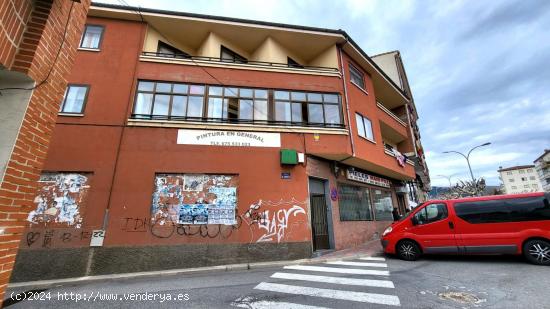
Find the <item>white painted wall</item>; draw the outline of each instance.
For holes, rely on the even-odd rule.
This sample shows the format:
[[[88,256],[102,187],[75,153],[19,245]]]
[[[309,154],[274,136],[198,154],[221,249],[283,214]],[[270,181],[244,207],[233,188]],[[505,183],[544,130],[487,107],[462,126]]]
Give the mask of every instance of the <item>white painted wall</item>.
[[[506,194],[514,194],[534,192],[543,192],[542,185],[538,177],[535,167],[528,167],[530,168],[525,168],[508,171],[503,171],[499,172],[504,185],[504,189]]]

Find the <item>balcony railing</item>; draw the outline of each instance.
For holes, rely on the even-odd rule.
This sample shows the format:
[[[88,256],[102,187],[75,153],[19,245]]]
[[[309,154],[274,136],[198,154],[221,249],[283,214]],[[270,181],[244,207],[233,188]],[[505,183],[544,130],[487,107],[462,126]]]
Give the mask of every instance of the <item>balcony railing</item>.
[[[407,124],[403,121],[396,115],[388,109],[382,104],[379,102],[377,102],[377,106],[383,111],[391,117],[400,124],[405,127],[407,127]]]
[[[345,125],[343,124],[319,123],[303,122],[293,122],[270,120],[258,120],[236,119],[224,119],[216,118],[194,117],[162,115],[140,114],[132,114],[130,119],[137,120],[148,120],[171,121],[180,121],[198,123],[228,124],[246,124],[253,125],[295,127],[328,128],[345,129]]]
[[[246,60],[246,61],[239,60],[233,59],[223,59],[215,57],[192,56],[184,54],[161,53],[159,52],[142,52],[143,56],[155,57],[173,59],[177,59],[195,61],[203,61],[223,63],[241,64],[258,66],[274,68],[289,68],[296,69],[321,71],[334,73],[340,71],[336,68],[323,67],[315,66],[308,66],[296,65],[285,63],[278,63],[259,61]]]

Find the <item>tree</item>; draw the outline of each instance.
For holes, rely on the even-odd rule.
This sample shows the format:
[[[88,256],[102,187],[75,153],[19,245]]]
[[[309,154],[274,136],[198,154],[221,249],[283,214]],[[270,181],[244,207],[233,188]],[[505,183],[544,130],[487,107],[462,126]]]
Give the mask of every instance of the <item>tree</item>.
[[[484,178],[475,179],[470,181],[468,180],[464,181],[460,179],[454,186],[450,188],[450,190],[440,195],[439,199],[453,199],[465,197],[479,196],[483,195],[484,191],[485,191],[486,185]]]

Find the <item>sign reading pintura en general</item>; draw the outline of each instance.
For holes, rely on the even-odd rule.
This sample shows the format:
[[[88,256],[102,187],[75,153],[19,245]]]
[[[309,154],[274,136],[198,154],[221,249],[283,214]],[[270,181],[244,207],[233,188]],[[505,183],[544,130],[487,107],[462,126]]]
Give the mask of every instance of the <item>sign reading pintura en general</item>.
[[[348,169],[346,174],[347,178],[348,179],[364,183],[383,187],[388,188],[390,188],[391,184],[391,181],[383,178],[357,171]]]
[[[198,145],[223,146],[246,147],[281,147],[280,137],[280,133],[251,132],[243,131],[202,130],[178,129],[177,144]]]

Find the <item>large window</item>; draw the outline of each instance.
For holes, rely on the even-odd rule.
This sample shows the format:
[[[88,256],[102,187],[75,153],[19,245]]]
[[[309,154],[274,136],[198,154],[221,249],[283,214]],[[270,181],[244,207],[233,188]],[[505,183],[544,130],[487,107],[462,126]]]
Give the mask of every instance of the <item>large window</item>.
[[[68,85],[60,109],[60,113],[79,114],[83,113],[88,94],[89,86],[85,85]]]
[[[80,47],[83,48],[95,49],[99,49],[101,42],[104,28],[103,26],[93,25],[86,25],[84,30],[80,44]]]
[[[264,121],[268,121],[268,90],[264,89],[255,89],[231,87],[227,87],[209,86],[208,93],[208,106],[207,117],[211,119],[237,121],[243,122]]]
[[[372,220],[372,216],[370,194],[368,188],[364,187],[340,184],[338,188],[339,192],[339,205],[340,221],[349,221]]]
[[[372,193],[373,193],[373,197],[375,213],[375,217],[377,221],[392,221],[393,217],[392,212],[394,207],[393,206],[392,196],[391,192],[379,189],[374,189]]]
[[[372,128],[372,122],[367,118],[361,115],[356,113],[356,122],[358,130],[358,135],[371,141],[375,141],[374,140]]]
[[[246,58],[231,50],[221,45],[220,58],[223,61],[239,63],[247,63],[248,61]]]
[[[350,79],[352,83],[364,90],[366,90],[363,73],[358,69],[354,67],[354,66],[350,64],[349,67],[350,75]]]
[[[340,105],[340,100],[338,95],[334,94],[329,94],[289,91],[274,91],[275,117],[275,121],[279,122],[303,125],[325,125],[332,126],[341,124]]]
[[[132,117],[139,119],[186,120],[216,122],[226,122],[305,126],[330,127],[343,127],[342,121],[340,95],[333,93],[322,93],[287,91],[249,88],[197,85],[165,82],[147,81],[139,81],[137,89],[133,113]]]
[[[496,200],[473,202],[456,203],[454,207],[457,214],[460,218],[472,224],[489,223],[529,221],[546,220],[550,220],[550,205],[548,199],[549,195],[546,196]]]
[[[161,119],[167,119],[168,117],[172,119],[199,119],[203,117],[205,85],[197,85],[159,82],[143,81],[139,81],[134,110],[134,118]]]

